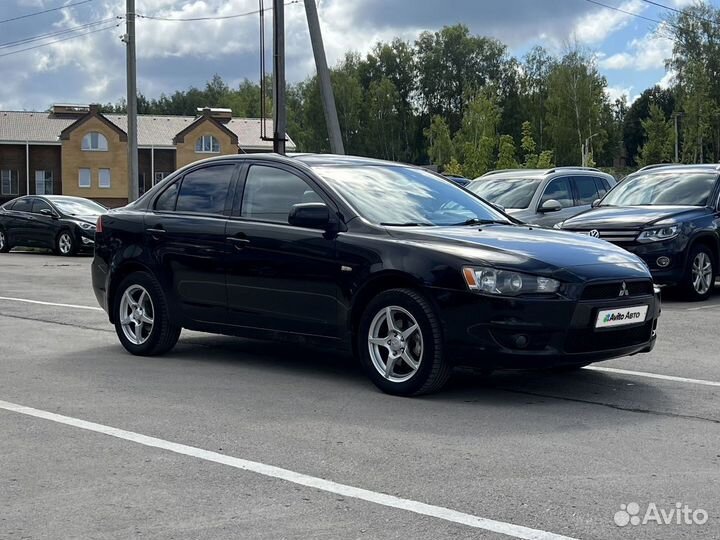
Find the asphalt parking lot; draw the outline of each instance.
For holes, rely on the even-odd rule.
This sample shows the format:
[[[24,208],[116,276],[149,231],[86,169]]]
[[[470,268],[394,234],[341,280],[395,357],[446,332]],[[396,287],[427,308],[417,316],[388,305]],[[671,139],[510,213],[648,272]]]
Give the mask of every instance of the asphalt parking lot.
[[[125,353],[91,292],[88,257],[66,259],[43,254],[13,252],[0,257],[0,538],[458,538],[596,538],[601,539],[720,538],[720,285],[709,303],[691,304],[668,298],[664,304],[657,347],[651,354],[613,360],[573,374],[506,372],[489,377],[457,376],[442,393],[422,398],[397,398],[380,393],[349,358],[319,350],[185,332],[174,352],[159,358],[136,358]],[[639,504],[641,518],[651,503],[668,513],[678,503],[707,512],[706,523],[616,525],[614,517],[631,502]]]

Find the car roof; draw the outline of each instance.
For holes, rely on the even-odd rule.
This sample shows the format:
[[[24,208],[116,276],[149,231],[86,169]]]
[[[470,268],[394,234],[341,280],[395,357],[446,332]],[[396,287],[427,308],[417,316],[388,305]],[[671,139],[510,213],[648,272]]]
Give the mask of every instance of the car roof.
[[[520,176],[529,179],[542,179],[557,174],[581,173],[599,175],[607,177],[612,177],[612,176],[594,167],[566,166],[557,167],[542,169],[526,169],[522,168],[512,169],[506,169],[491,171],[475,179],[475,181],[480,180],[484,180],[490,178],[514,178]]]
[[[628,176],[642,173],[666,170],[670,170],[679,172],[688,171],[686,172],[695,171],[720,172],[720,164],[655,164],[646,166]]]

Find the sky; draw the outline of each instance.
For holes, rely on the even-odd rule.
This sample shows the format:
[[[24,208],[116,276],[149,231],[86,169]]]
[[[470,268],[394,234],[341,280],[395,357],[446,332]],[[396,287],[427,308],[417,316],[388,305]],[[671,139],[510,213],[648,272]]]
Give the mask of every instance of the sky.
[[[558,55],[569,42],[577,43],[596,55],[600,71],[608,79],[608,93],[612,99],[625,95],[631,103],[644,89],[655,84],[668,85],[672,76],[663,67],[672,50],[672,42],[662,36],[658,23],[599,6],[590,0],[372,0],[318,0],[319,14],[329,63],[334,66],[348,50],[367,54],[375,43],[397,37],[412,41],[422,32],[462,22],[475,34],[495,37],[507,45],[510,53],[521,58],[533,45],[541,45]],[[125,26],[119,16],[125,12],[125,0],[0,0],[0,110],[45,110],[53,103],[114,103],[125,95],[125,47],[120,38]],[[206,17],[224,17],[256,11],[259,0],[136,0],[138,88],[146,97],[157,97],[193,86],[202,87],[216,73],[233,87],[245,78],[259,80],[259,18],[257,13],[240,17],[202,21],[175,21],[150,18],[176,19]],[[285,10],[286,28],[287,78],[292,82],[303,80],[315,70],[302,0],[288,0]],[[669,12],[645,0],[596,0],[658,22]],[[678,9],[694,0],[656,0],[661,4]],[[269,48],[271,42],[271,11],[267,13],[266,43]],[[33,17],[22,16],[64,6],[69,6]],[[47,34],[51,36],[36,41],[23,41]],[[715,6],[720,5],[720,0],[709,0]],[[268,70],[272,65],[268,54]],[[264,0],[267,7],[273,0]]]

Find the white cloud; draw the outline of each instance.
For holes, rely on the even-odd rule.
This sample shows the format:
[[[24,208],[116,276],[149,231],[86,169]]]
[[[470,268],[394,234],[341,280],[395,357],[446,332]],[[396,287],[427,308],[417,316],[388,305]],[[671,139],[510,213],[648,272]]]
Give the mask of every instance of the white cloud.
[[[573,34],[580,43],[591,45],[595,45],[601,43],[610,35],[625,27],[634,17],[630,14],[611,9],[605,8],[589,13],[578,20],[574,27]],[[618,8],[630,13],[639,14],[649,6],[641,0],[627,0],[618,6]]]
[[[639,94],[633,94],[632,91],[634,87],[632,86],[625,87],[619,86],[608,86],[605,91],[611,103],[617,99],[621,99],[625,95],[628,104],[632,104],[639,96]]]
[[[671,87],[675,83],[676,71],[670,70],[662,77],[660,81],[657,82],[657,85],[664,89]]]
[[[605,57],[599,63],[601,68],[612,70],[632,69],[637,70],[650,70],[664,68],[666,60],[672,55],[673,43],[671,39],[664,37],[666,33],[662,31],[664,23],[655,30],[648,33],[643,37],[629,42],[626,51]]]

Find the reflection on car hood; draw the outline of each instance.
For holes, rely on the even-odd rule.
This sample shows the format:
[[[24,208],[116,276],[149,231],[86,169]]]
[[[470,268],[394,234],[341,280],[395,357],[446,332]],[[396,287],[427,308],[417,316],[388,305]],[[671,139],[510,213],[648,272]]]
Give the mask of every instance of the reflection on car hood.
[[[411,230],[393,228],[389,233],[405,242],[412,242],[420,246],[454,255],[467,260],[467,264],[486,264],[502,268],[510,268],[545,275],[554,275],[560,271],[566,270],[582,279],[613,278],[618,277],[624,279],[650,277],[649,270],[637,256],[605,241],[574,233],[522,226],[493,225],[489,226],[445,227],[424,227]]]
[[[70,219],[78,221],[83,221],[94,225],[97,221],[98,217],[102,214],[94,214],[72,215],[67,215]]]
[[[570,229],[607,228],[639,228],[664,219],[681,216],[690,218],[694,214],[702,215],[708,211],[704,208],[695,206],[675,206],[671,205],[653,206],[642,206],[614,207],[610,206],[594,208],[564,221],[561,227]]]

